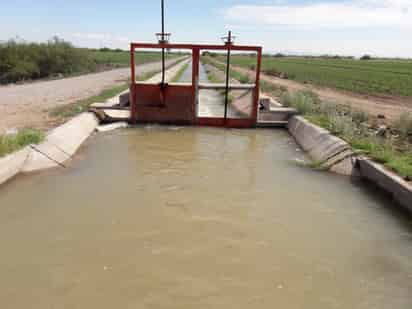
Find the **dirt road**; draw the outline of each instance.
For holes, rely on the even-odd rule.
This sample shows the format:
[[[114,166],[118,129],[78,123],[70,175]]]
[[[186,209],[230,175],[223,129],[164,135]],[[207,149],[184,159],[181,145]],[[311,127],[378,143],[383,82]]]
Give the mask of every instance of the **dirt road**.
[[[122,68],[104,72],[57,80],[47,81],[43,81],[20,85],[0,86],[0,133],[6,129],[27,127],[41,129],[47,128],[47,124],[50,120],[48,116],[48,109],[60,105],[64,105],[99,94],[102,90],[124,83],[130,76],[130,68]],[[139,66],[136,72],[142,74],[153,71],[160,70],[160,63],[150,63]],[[168,66],[172,65],[178,60],[174,59],[167,62]]]
[[[298,82],[271,76],[261,73],[261,80],[280,86],[286,87],[289,91],[310,90],[318,94],[322,100],[329,101],[341,104],[349,105],[355,109],[363,111],[373,116],[376,116],[382,114],[389,120],[396,120],[400,115],[406,111],[412,112],[412,98],[383,97],[373,96],[364,96],[328,88],[318,87],[311,85],[302,84]],[[244,68],[232,65],[232,69],[244,74],[248,74],[253,79],[255,75],[255,72]]]

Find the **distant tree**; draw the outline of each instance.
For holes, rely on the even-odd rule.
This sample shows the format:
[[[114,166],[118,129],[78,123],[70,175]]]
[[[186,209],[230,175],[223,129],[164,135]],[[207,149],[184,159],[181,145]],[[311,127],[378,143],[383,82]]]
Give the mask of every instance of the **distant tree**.
[[[281,53],[277,53],[273,56],[277,58],[285,57],[285,55]]]
[[[370,60],[373,58],[369,55],[364,55],[359,59],[362,60]]]
[[[76,48],[71,44],[57,37],[54,37],[45,43],[31,43],[21,40],[11,40],[5,43],[0,44],[0,83],[8,83],[53,76],[67,75],[75,73],[94,71],[96,64],[89,50],[86,49]]]

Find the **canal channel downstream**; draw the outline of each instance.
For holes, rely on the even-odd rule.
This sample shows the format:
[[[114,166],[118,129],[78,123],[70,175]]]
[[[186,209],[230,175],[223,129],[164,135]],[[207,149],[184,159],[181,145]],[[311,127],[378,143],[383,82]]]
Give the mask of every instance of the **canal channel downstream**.
[[[66,169],[57,169],[29,176],[19,176],[0,189],[0,308],[22,308],[238,308],[328,309],[334,308],[412,309],[412,225],[405,215],[394,210],[392,202],[375,189],[347,178],[312,170],[295,163],[306,158],[286,131],[263,129],[238,130],[186,127],[143,126],[98,135],[89,140]]]
[[[223,118],[224,116],[225,104],[225,99],[224,94],[217,90],[209,89],[204,89],[199,91],[199,100],[197,115],[200,117],[216,117]],[[205,84],[212,83],[209,79],[208,74],[204,65],[205,64],[200,63],[199,68],[199,84]],[[192,83],[192,61],[189,61],[187,69],[185,70],[180,79],[179,82],[184,83]],[[228,108],[228,118],[241,118],[245,117],[238,113],[229,103]]]

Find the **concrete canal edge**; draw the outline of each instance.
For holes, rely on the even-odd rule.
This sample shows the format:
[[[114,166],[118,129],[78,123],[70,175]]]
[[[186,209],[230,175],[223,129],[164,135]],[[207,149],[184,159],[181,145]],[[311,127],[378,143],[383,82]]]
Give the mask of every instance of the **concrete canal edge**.
[[[18,174],[21,173],[33,172],[65,165],[63,164],[72,157],[83,143],[95,130],[99,124],[97,117],[92,113],[83,113],[72,119],[63,125],[52,130],[41,144],[28,146],[19,151],[0,159],[0,185],[6,182]]]
[[[21,150],[0,159],[0,185],[11,179],[20,173],[29,173],[57,167],[64,167],[64,163],[71,159],[80,147],[94,131],[107,131],[122,127],[126,127],[128,123],[121,123],[104,126],[99,128],[99,120],[94,113],[89,112],[78,115],[67,122],[49,132],[43,142],[37,145],[31,145],[26,147]]]
[[[26,147],[21,150],[17,152],[10,154],[3,158],[0,158],[0,185],[6,182],[10,179],[17,175],[21,170],[27,159],[30,152],[30,147]]]
[[[412,213],[412,185],[394,173],[388,170],[383,166],[372,161],[366,158],[358,158],[359,167],[361,176],[374,184],[380,188],[387,192],[401,205],[411,213]]]
[[[38,145],[31,146],[31,150],[26,161],[21,170],[21,172],[33,172],[55,167],[61,166],[72,157],[83,143],[95,130],[99,124],[99,121],[93,113],[82,113],[59,127],[56,128],[49,133],[46,138],[45,141]]]
[[[392,196],[394,200],[411,213],[412,213],[412,185],[404,180],[393,172],[367,158],[356,156],[350,145],[343,140],[333,135],[328,131],[311,123],[301,116],[294,116],[289,119],[288,128],[289,132],[295,139],[298,145],[314,160],[322,167],[338,174],[350,176],[358,176],[369,181]]]
[[[356,162],[355,154],[352,150],[351,146],[341,139],[331,134],[330,132],[311,123],[307,120],[300,116],[294,116],[289,119],[288,126],[288,130],[305,152],[316,162],[318,162],[320,167],[324,168],[336,173],[348,176],[357,176],[359,171],[355,168]]]

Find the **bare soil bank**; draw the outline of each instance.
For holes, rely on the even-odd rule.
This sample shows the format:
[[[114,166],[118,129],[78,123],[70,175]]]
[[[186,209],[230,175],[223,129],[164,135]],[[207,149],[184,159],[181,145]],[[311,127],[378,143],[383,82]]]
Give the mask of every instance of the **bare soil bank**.
[[[12,85],[0,87],[0,134],[7,129],[29,127],[39,129],[46,129],[50,128],[52,120],[49,118],[48,109],[61,105],[67,104],[93,96],[97,95],[107,88],[122,84],[130,77],[130,68],[122,68],[109,71],[84,75],[70,78],[18,85]],[[139,66],[138,72],[142,74],[160,69],[160,63],[149,63]],[[177,60],[169,60],[169,64],[171,63]]]
[[[359,110],[361,110],[373,116],[384,115],[387,119],[392,120],[397,119],[400,115],[406,111],[412,112],[412,98],[384,96],[373,96],[359,95],[352,93],[337,90],[329,88],[315,86],[277,77],[261,74],[261,80],[280,86],[286,87],[289,91],[310,90],[318,94],[322,100],[331,101],[340,104],[348,105]],[[254,71],[237,66],[232,66],[233,69],[243,74],[248,74],[252,79],[255,75]]]

